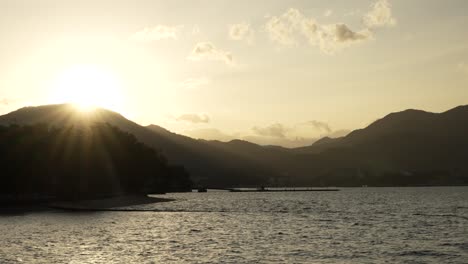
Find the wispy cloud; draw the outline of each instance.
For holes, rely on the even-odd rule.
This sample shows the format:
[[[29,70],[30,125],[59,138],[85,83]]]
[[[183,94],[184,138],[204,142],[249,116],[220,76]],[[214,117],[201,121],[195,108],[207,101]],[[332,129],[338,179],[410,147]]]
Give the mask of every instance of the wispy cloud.
[[[297,147],[310,145],[322,137],[329,136],[327,137],[335,138],[345,136],[351,131],[347,130],[333,130],[327,123],[315,120],[304,122],[289,126],[281,123],[275,123],[265,126],[255,126],[249,131],[238,132],[230,134],[215,128],[208,128],[192,129],[184,131],[184,134],[194,138],[209,140],[229,141],[235,139],[240,139],[245,140],[262,145],[277,145],[285,147]]]
[[[324,131],[331,134],[332,130],[328,124],[327,123],[315,120],[311,120],[304,123],[305,125],[309,125],[314,127],[315,128],[320,131]]]
[[[288,131],[288,128],[287,128],[283,125],[279,123],[277,123],[264,127],[258,127],[256,126],[251,129],[257,134],[262,136],[280,138],[285,138]]]
[[[229,141],[234,139],[237,137],[234,135],[230,135],[223,132],[218,129],[214,128],[202,128],[200,129],[196,129],[188,130],[184,131],[184,134],[189,136],[193,138],[200,139],[210,140]]]
[[[5,106],[10,105],[13,101],[9,99],[5,98],[1,99],[0,100],[0,105],[4,105]]]
[[[388,27],[394,26],[397,22],[395,18],[393,17],[390,3],[386,0],[378,0],[377,2],[371,5],[371,9],[368,13],[364,15],[363,20],[364,24],[369,28]]]
[[[252,28],[249,23],[238,23],[240,24],[236,24],[230,25],[229,30],[229,36],[232,40],[245,41],[250,44],[252,44],[253,43],[255,31]]]
[[[201,32],[200,27],[198,25],[194,25],[192,29],[192,30],[191,34],[195,36],[199,35]]]
[[[196,44],[188,58],[188,59],[196,61],[205,60],[209,60],[222,61],[226,63],[227,64],[232,64],[233,62],[233,57],[231,53],[218,48],[213,44],[210,42],[200,42]]]
[[[134,41],[144,42],[148,42],[169,39],[176,40],[183,26],[180,25],[176,26],[157,25],[153,27],[146,27],[135,33],[129,38]]]
[[[345,13],[344,14],[345,17],[351,17],[360,15],[361,11],[360,9],[353,9],[351,10],[350,10]]]
[[[345,136],[351,131],[343,129],[334,131],[328,123],[315,120],[310,120],[310,121],[299,123],[292,125],[287,125],[280,123],[276,123],[266,126],[254,126],[252,129],[253,135],[246,135],[242,138],[259,144],[274,144],[289,147],[296,147],[308,145],[325,136],[333,138]]]
[[[209,123],[210,121],[210,119],[208,115],[204,114],[184,114],[174,118],[178,121],[183,121],[192,123],[196,124],[201,123]]]
[[[351,134],[351,130],[345,129],[339,129],[341,130],[332,131],[327,135],[325,135],[331,138],[336,138],[343,137],[349,134],[350,132]]]
[[[325,17],[329,17],[333,15],[333,10],[329,9],[327,9],[326,11],[325,9],[323,16]]]
[[[187,90],[195,90],[202,86],[206,85],[210,83],[210,79],[209,79],[206,77],[201,77],[199,78],[189,78],[181,82],[177,85],[178,87]]]
[[[457,66],[457,70],[462,73],[467,74],[468,74],[468,64],[467,64],[464,62],[460,62]]]
[[[284,138],[294,139],[295,138],[308,138],[339,135],[349,132],[345,130],[334,131],[328,123],[316,120],[311,120],[304,122],[295,124],[290,126],[283,124],[279,123],[275,123],[264,127],[255,126],[251,129],[256,135],[269,137]]]
[[[316,141],[317,141],[317,138],[300,137],[292,138],[279,138],[267,137],[252,135],[242,137],[243,141],[244,140],[255,143],[261,145],[271,145],[280,146],[288,148],[293,148],[311,145],[312,144]]]

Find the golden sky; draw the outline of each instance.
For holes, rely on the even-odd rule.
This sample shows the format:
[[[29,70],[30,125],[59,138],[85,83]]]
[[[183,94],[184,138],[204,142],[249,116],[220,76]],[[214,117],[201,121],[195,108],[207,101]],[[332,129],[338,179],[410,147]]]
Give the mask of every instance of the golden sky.
[[[339,136],[350,130],[363,127],[390,112],[413,108],[437,112],[468,103],[468,0],[377,0],[331,1],[306,0],[218,1],[213,0],[171,1],[90,0],[70,1],[0,0],[0,115],[24,106],[67,102],[94,105],[110,108],[143,125],[156,124],[175,132],[199,138],[227,140],[240,138],[263,144],[278,144],[291,147],[310,144],[315,139],[326,135]]]

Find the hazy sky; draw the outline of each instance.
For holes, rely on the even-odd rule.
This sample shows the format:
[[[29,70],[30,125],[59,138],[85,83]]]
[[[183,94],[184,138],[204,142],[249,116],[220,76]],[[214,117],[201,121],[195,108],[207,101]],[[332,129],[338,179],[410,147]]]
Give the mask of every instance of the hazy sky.
[[[413,108],[439,112],[468,102],[468,0],[375,0],[337,1],[330,0],[258,1],[124,1],[118,0],[100,1],[0,0],[0,115],[26,105],[38,105],[77,100],[108,107],[143,125],[157,124],[173,131],[195,137],[226,140],[237,137],[263,144],[280,144],[286,146],[308,145],[316,138],[326,135],[339,136],[349,130],[363,127],[390,112]]]

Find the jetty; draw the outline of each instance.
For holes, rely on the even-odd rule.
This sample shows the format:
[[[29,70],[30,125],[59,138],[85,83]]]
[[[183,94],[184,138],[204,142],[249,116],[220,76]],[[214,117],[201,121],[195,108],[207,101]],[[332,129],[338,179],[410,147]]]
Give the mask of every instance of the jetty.
[[[232,192],[330,192],[339,191],[339,189],[335,188],[303,188],[299,187],[295,188],[275,188],[259,187],[261,188],[203,188],[203,191],[198,190],[200,191],[198,192],[205,192],[209,189],[214,190],[222,190]]]

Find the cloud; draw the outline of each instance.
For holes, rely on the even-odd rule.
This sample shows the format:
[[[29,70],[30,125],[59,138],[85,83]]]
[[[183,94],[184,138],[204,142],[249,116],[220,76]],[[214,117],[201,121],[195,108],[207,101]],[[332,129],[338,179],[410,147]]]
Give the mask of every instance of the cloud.
[[[319,47],[321,51],[327,54],[333,54],[341,49],[373,39],[374,35],[371,29],[382,27],[388,27],[396,25],[396,20],[393,16],[391,6],[387,0],[379,0],[371,5],[371,10],[362,18],[364,28],[357,31],[352,29],[347,25],[343,23],[319,24],[313,17],[307,17],[298,10],[294,8],[289,8],[284,14],[277,16],[268,16],[264,27],[265,31],[273,42],[285,46],[297,46],[303,38],[307,39],[310,45]],[[328,17],[333,14],[333,10],[326,10],[324,16]],[[353,16],[358,11],[352,11]]]
[[[183,121],[192,123],[196,124],[201,123],[209,123],[210,121],[210,117],[204,114],[201,115],[197,114],[184,114],[174,118],[178,121]]]
[[[223,61],[227,64],[232,64],[233,62],[233,58],[231,53],[217,48],[210,42],[200,42],[195,45],[188,59],[196,61],[204,60],[206,59],[208,60]]]
[[[357,32],[350,29],[346,24],[340,23],[324,25],[318,24],[314,18],[309,18],[303,15],[298,9],[291,8],[280,16],[271,16],[265,25],[265,30],[269,35],[271,40],[285,46],[290,46],[297,45],[300,39],[303,38],[307,39],[310,45],[319,47],[324,52],[328,54],[332,54],[345,47],[371,39],[372,35],[370,31],[366,29]]]
[[[349,11],[344,14],[345,17],[355,16],[360,14],[361,12],[361,10],[359,9],[353,9]]]
[[[467,64],[463,62],[459,63],[457,66],[457,70],[462,73],[467,74],[468,74],[468,64]]]
[[[296,124],[292,126],[287,126],[283,124],[279,123],[275,123],[265,127],[260,127],[256,126],[251,129],[258,135],[270,137],[285,138],[308,138],[326,135],[328,135],[334,132],[328,123],[315,120],[311,120],[306,122]]]
[[[337,138],[347,136],[351,131],[352,130],[342,129],[340,130],[334,131],[329,133],[327,136],[331,138]]]
[[[364,24],[369,28],[390,27],[396,25],[396,19],[393,17],[390,3],[386,0],[378,0],[377,2],[371,5],[371,9],[368,13],[364,15],[363,20]]]
[[[229,141],[235,139],[235,136],[232,136],[225,133],[215,128],[205,128],[201,129],[185,130],[184,134],[193,138],[200,139],[210,140]]]
[[[327,136],[333,138],[341,137],[346,135],[351,132],[345,129],[337,130],[333,130],[329,124],[315,120],[311,120],[309,121],[295,124],[290,126],[280,123],[276,123],[263,127],[256,126],[252,128],[254,135],[246,135],[242,138],[246,140],[252,141],[256,143],[265,145],[274,144],[289,147],[296,147],[313,144],[317,139]]]
[[[192,35],[196,36],[200,34],[201,32],[201,31],[198,25],[194,25],[192,29]]]
[[[275,145],[292,148],[310,145],[318,139],[318,138],[299,137],[291,138],[272,137],[268,136],[256,135],[250,135],[238,133],[234,134],[229,134],[215,128],[203,128],[199,129],[187,130],[182,133],[193,138],[199,139],[210,140],[217,140],[227,142],[235,139],[239,139],[248,141],[256,144],[263,145]]]
[[[367,39],[370,35],[366,33],[366,31],[360,32],[362,33],[352,31],[344,24],[335,24],[334,27],[334,33],[335,41],[338,42],[350,42],[359,41]]]
[[[277,145],[292,148],[310,145],[319,139],[326,136],[333,138],[345,136],[351,132],[348,130],[338,130],[334,131],[327,123],[314,120],[313,120],[289,126],[279,123],[274,123],[270,125],[261,127],[257,126],[253,127],[251,130],[233,134],[226,133],[215,128],[205,128],[188,130],[184,131],[184,134],[193,138],[209,140],[229,141],[235,139],[240,139],[245,140],[262,145]]]
[[[318,34],[318,39],[320,48],[324,53],[332,54],[339,50],[349,46],[353,44],[357,44],[367,40],[372,39],[372,33],[368,30],[363,30],[359,32],[352,31],[347,25],[343,24],[333,24],[329,25],[323,26]]]
[[[303,124],[312,126],[318,130],[328,132],[326,133],[331,133],[332,131],[332,130],[328,124],[324,122],[321,122],[316,120],[313,120],[306,122]]]
[[[236,24],[230,25],[229,30],[229,36],[232,40],[236,40],[240,41],[244,40],[248,42],[246,43],[252,44],[253,42],[255,32],[254,31],[249,24],[245,23],[238,23],[240,24]]]
[[[317,37],[320,33],[321,28],[313,18],[304,18],[302,22],[301,23],[301,31],[304,36],[308,39],[311,45],[315,45],[316,43]]]
[[[161,40],[170,39],[176,40],[178,37],[179,31],[184,27],[182,26],[171,26],[161,25],[157,25],[153,27],[146,27],[139,31],[133,34],[130,38],[132,40],[140,42],[148,42]]]
[[[333,10],[329,9],[327,9],[326,11],[325,9],[323,16],[325,17],[329,17],[333,14]]]
[[[0,105],[2,105],[6,106],[12,103],[13,101],[9,99],[5,98],[1,99],[0,100]]]
[[[251,129],[257,134],[262,136],[280,138],[286,138],[286,134],[288,130],[285,126],[279,123],[275,123],[266,127],[258,127],[256,126]]]
[[[242,137],[242,139],[256,144],[263,145],[271,145],[280,146],[288,148],[293,148],[311,145],[312,144],[319,139],[315,138],[300,137],[292,138],[283,138],[265,137],[261,136],[249,135],[250,136],[246,136]]]
[[[178,86],[179,87],[186,90],[195,90],[201,86],[203,86],[208,84],[211,82],[210,79],[209,79],[205,77],[202,77],[198,78],[189,78],[179,83]]]
[[[271,40],[283,45],[290,46],[295,45],[297,42],[296,37],[298,28],[300,29],[304,20],[304,16],[300,12],[298,9],[291,8],[280,16],[271,16],[264,26],[266,31],[269,35]]]

